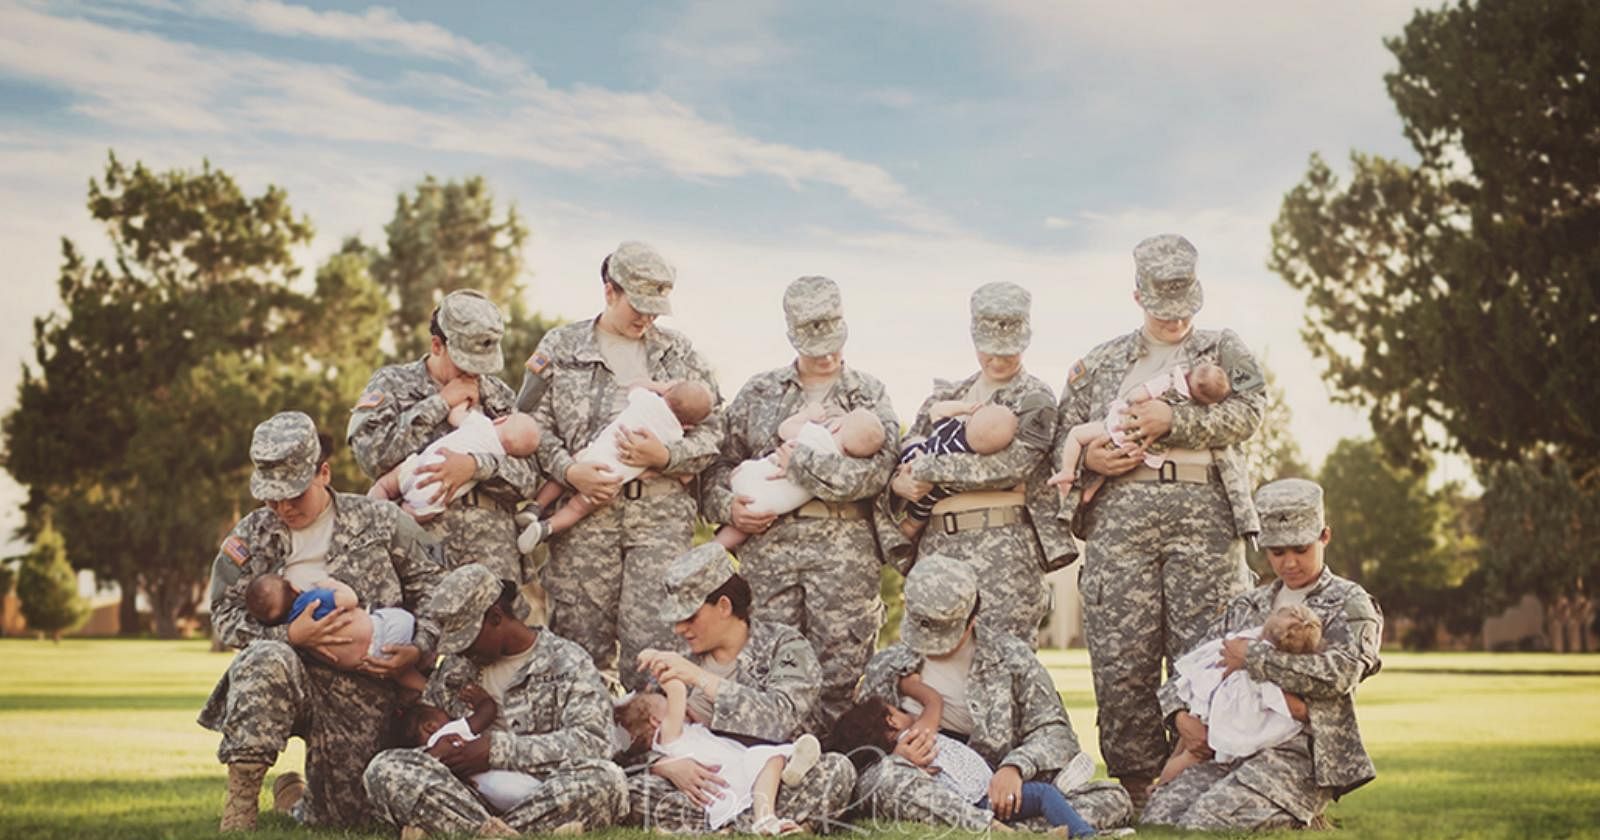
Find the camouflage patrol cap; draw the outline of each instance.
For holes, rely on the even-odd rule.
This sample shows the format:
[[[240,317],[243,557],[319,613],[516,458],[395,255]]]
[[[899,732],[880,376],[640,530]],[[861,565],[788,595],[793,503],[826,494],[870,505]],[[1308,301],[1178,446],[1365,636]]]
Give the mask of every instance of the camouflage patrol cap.
[[[1157,319],[1171,320],[1191,317],[1203,307],[1204,298],[1201,286],[1196,276],[1197,249],[1184,237],[1173,234],[1162,234],[1145,239],[1136,245],[1133,251],[1136,269],[1136,283],[1142,307]]]
[[[904,615],[901,628],[901,639],[917,654],[936,656],[954,651],[965,630],[978,595],[976,575],[966,563],[941,555],[934,554],[919,559],[904,580]]]
[[[1027,290],[1014,283],[1001,281],[985,284],[973,292],[970,300],[972,341],[979,352],[997,355],[1014,355],[1023,352],[1029,345],[1031,338],[1030,314],[1031,296]]]
[[[660,613],[662,619],[671,624],[690,619],[706,601],[706,597],[725,583],[734,573],[727,550],[718,543],[708,542],[692,549],[674,560],[666,570],[663,583],[665,591]]]
[[[1261,522],[1261,530],[1257,540],[1262,547],[1307,546],[1319,539],[1325,527],[1323,489],[1316,483],[1307,479],[1291,478],[1270,482],[1256,491],[1255,502]]]
[[[250,456],[255,468],[250,480],[250,489],[253,497],[262,501],[275,501],[294,498],[305,492],[316,473],[321,459],[321,448],[315,424],[309,416],[299,411],[285,411],[272,416],[255,427],[250,448]]]
[[[429,606],[441,629],[441,636],[438,646],[439,652],[445,654],[459,654],[471,646],[480,632],[486,611],[498,600],[503,588],[501,580],[485,567],[476,563],[469,563],[450,572],[438,583],[433,592]]]
[[[821,356],[837,352],[844,346],[848,337],[848,328],[843,316],[842,298],[837,284],[829,278],[818,276],[796,278],[786,289],[783,298],[783,306],[788,329],[786,337],[800,356]]]
[[[607,258],[604,265],[604,278],[622,288],[629,303],[637,312],[647,315],[669,315],[673,312],[668,298],[675,283],[675,269],[649,245],[635,241],[622,242]]]
[[[457,290],[445,296],[438,307],[438,323],[445,335],[447,352],[451,361],[462,370],[473,375],[497,374],[505,365],[500,342],[504,331],[503,317],[496,305],[478,290]]]

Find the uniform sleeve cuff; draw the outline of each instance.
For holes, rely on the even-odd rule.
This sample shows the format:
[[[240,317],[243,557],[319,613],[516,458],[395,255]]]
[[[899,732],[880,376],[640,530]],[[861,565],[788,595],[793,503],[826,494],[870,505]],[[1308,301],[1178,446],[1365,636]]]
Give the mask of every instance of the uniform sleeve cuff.
[[[512,754],[514,745],[510,734],[497,731],[492,731],[486,735],[480,737],[488,737],[490,746],[489,753],[489,764],[492,769],[507,769],[511,767]]]

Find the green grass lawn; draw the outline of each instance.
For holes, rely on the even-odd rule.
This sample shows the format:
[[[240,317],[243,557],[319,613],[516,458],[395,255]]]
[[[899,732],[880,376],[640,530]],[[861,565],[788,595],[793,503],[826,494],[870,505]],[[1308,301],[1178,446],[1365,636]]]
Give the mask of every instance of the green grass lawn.
[[[1363,687],[1358,704],[1364,735],[1379,769],[1379,779],[1331,808],[1331,817],[1351,837],[1600,837],[1600,655],[1386,654],[1386,669]],[[0,838],[194,838],[214,835],[225,772],[215,761],[216,736],[199,728],[193,719],[230,656],[210,653],[203,642],[105,641],[73,640],[61,643],[0,639],[0,745]],[[1081,651],[1048,651],[1043,654],[1087,749],[1098,757],[1087,656]],[[284,820],[264,814],[262,836],[305,837]],[[878,828],[880,834],[942,835],[948,832],[897,824]],[[301,766],[300,743],[295,740],[273,773]],[[645,832],[613,831],[616,840],[646,840]],[[1170,837],[1178,833],[1143,829],[1139,836]]]

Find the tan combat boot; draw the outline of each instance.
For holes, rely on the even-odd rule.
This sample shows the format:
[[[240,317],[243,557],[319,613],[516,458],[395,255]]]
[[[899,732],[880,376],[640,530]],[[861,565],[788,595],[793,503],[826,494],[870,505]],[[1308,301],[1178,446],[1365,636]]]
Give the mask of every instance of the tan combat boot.
[[[1147,777],[1126,777],[1118,777],[1119,782],[1127,792],[1132,802],[1134,815],[1136,820],[1141,816],[1151,796],[1151,779]]]
[[[292,770],[281,775],[277,778],[273,787],[273,806],[275,811],[291,816],[295,806],[303,799],[307,786],[303,776],[299,773]]]
[[[252,831],[256,829],[259,807],[259,794],[268,766],[262,763],[239,762],[228,764],[228,785],[219,828],[220,832]]]

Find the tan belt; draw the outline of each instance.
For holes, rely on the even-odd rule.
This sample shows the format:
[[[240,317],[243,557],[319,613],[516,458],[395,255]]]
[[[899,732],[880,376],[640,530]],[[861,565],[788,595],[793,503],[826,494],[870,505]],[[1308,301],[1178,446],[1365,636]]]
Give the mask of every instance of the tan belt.
[[[678,489],[682,485],[675,479],[664,477],[660,477],[648,480],[634,479],[622,484],[619,495],[623,498],[629,500],[636,500],[642,498],[653,498],[667,495]]]
[[[971,530],[993,528],[1016,524],[1028,523],[1029,519],[1025,506],[1013,506],[944,513],[934,517],[930,521],[935,523],[948,535]]]
[[[1001,527],[1029,522],[1029,518],[1024,504],[1025,496],[1022,491],[969,491],[945,498],[934,505],[929,519],[948,536],[964,531]]]
[[[1177,482],[1199,484],[1207,484],[1214,480],[1220,480],[1219,474],[1214,464],[1195,464],[1166,461],[1157,469],[1142,464],[1123,476],[1128,480],[1144,482],[1172,483]]]
[[[796,518],[818,519],[859,520],[867,518],[866,503],[862,501],[848,502],[829,502],[819,499],[812,499],[793,512]]]
[[[461,496],[459,501],[466,507],[493,507],[511,513],[516,513],[516,505],[502,500],[488,493],[479,491],[478,486],[475,487]]]
[[[1020,506],[1025,505],[1025,494],[1019,490],[1009,491],[970,491],[956,494],[938,501],[931,510],[932,516],[939,516],[943,514],[1003,507]]]

